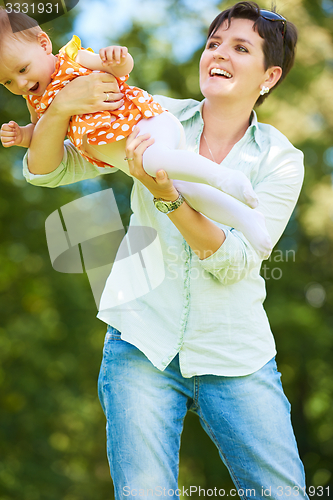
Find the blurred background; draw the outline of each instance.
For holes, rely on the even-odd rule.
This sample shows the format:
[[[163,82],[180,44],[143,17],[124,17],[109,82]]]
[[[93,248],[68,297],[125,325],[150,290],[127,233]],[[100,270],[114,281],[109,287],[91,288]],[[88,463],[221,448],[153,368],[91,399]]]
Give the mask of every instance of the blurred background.
[[[113,496],[105,449],[105,420],[97,398],[96,386],[106,326],[96,318],[96,308],[86,275],[59,274],[52,269],[47,250],[44,225],[47,216],[63,205],[84,195],[110,187],[114,189],[124,225],[128,224],[131,181],[120,173],[104,178],[57,189],[37,188],[23,180],[21,160],[25,150],[15,147],[8,149],[0,147],[0,500],[111,500]],[[333,0],[276,0],[277,10],[296,24],[300,32],[296,65],[287,79],[258,110],[260,120],[274,125],[304,152],[306,172],[304,185],[297,207],[283,236],[263,271],[267,284],[268,296],[265,305],[277,343],[277,359],[286,393],[292,404],[292,418],[301,456],[305,464],[308,486],[324,487],[313,491],[312,498],[328,497],[327,486],[333,488],[333,366],[333,194],[332,190],[333,156]],[[198,81],[198,64],[208,26],[219,10],[235,3],[212,0],[82,0],[67,14],[44,25],[54,43],[54,53],[75,34],[96,51],[108,44],[128,45],[136,64],[129,82],[149,91],[175,97],[201,99]],[[195,416],[190,413],[185,420],[180,461],[180,485],[230,489],[233,485],[216,449],[205,434]],[[22,125],[30,121],[24,100],[0,87],[0,123],[13,119]],[[270,1],[261,0],[261,8],[271,8]]]

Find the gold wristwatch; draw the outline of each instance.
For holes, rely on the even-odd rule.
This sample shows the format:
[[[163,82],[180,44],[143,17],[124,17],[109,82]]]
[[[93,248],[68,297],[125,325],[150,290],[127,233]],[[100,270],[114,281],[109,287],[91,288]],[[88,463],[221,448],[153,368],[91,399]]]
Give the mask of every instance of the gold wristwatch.
[[[178,198],[174,201],[166,201],[162,199],[153,198],[155,199],[153,201],[155,206],[161,213],[168,214],[172,212],[182,205],[182,204],[185,200],[181,193],[180,192]]]

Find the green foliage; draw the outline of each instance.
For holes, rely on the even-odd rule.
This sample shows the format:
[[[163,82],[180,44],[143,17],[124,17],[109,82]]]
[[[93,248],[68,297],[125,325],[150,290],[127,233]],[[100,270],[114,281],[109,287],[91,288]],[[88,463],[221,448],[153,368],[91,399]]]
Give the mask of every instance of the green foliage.
[[[48,215],[63,205],[86,194],[110,186],[114,188],[125,226],[129,215],[128,200],[131,182],[120,173],[105,179],[54,190],[34,187],[24,182],[21,172],[22,149],[2,149],[0,168],[1,195],[0,202],[0,397],[1,417],[0,500],[82,500],[109,499],[113,498],[105,451],[104,418],[98,402],[96,387],[105,326],[95,318],[96,309],[86,276],[59,274],[52,269],[46,246],[44,223]],[[306,469],[308,485],[332,486],[333,440],[332,380],[333,312],[332,256],[333,252],[333,201],[331,183],[333,160],[332,142],[333,120],[331,92],[332,85],[333,35],[332,17],[322,7],[324,2],[305,0],[287,0],[281,4],[281,11],[298,25],[300,36],[297,63],[292,73],[259,110],[260,119],[276,126],[305,154],[306,176],[303,190],[296,211],[275,251],[263,270],[268,292],[266,308],[278,347],[278,362],[286,392],[292,404],[292,414],[295,431]],[[118,42],[129,46],[137,63],[130,81],[151,92],[169,95],[173,97],[201,99],[198,82],[199,49],[187,60],[176,63],[170,39],[157,37],[158,25],[135,21],[131,30],[121,36]],[[197,418],[191,414],[187,417],[182,440],[180,475],[180,485],[196,485],[207,488],[221,487],[227,490],[233,486],[215,448],[201,428]],[[2,88],[0,92],[1,123],[13,118],[23,125],[28,119],[25,103]],[[67,41],[76,9],[51,23],[50,32],[56,50]],[[188,19],[194,23],[200,21],[200,13],[189,9],[190,2],[166,0],[168,21],[176,22],[188,12]],[[202,33],[208,25],[202,21]],[[268,0],[262,7],[270,7]]]

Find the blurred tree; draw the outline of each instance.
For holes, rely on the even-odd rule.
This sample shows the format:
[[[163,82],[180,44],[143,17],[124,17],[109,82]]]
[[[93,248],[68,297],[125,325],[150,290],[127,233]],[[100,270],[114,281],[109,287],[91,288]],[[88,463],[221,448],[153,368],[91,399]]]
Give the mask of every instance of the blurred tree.
[[[44,221],[50,213],[72,200],[107,187],[113,187],[125,226],[128,222],[131,181],[121,174],[54,190],[34,187],[24,181],[21,172],[22,150],[18,148],[2,149],[0,167],[1,192],[0,205],[0,387],[0,443],[0,500],[79,500],[112,499],[112,491],[105,451],[104,418],[97,399],[96,386],[105,326],[94,318],[96,309],[86,276],[57,274],[51,267],[46,247]],[[291,74],[258,111],[260,119],[274,125],[305,153],[306,178],[298,206],[280,242],[262,271],[267,283],[268,295],[266,307],[277,343],[279,365],[285,389],[292,404],[292,414],[300,451],[306,467],[308,485],[333,487],[332,472],[333,456],[332,361],[333,291],[332,278],[333,232],[332,227],[333,209],[331,179],[333,164],[332,123],[333,13],[332,0],[277,0],[278,9],[298,26],[300,35],[297,62]],[[92,26],[94,10],[103,9],[110,15],[110,26],[114,21],[106,5],[118,11],[128,2],[123,30],[109,42],[126,44],[134,56],[136,64],[130,81],[153,93],[159,93],[178,98],[201,98],[198,82],[198,65],[206,28],[216,12],[217,1],[161,0],[142,0],[139,5],[129,1],[109,0],[104,3],[81,0],[79,8],[47,25],[56,50],[68,40],[75,20],[75,32],[84,39],[86,27],[77,20],[87,11]],[[230,489],[233,485],[216,449],[200,427],[197,418],[191,414],[187,417],[182,440],[180,471],[180,485]],[[29,118],[23,101],[0,88],[1,123],[13,118],[23,125]],[[261,7],[270,8],[270,1],[261,1]],[[224,8],[235,2],[224,2],[219,6]],[[85,43],[98,49],[89,38]],[[144,13],[157,12],[149,17]]]

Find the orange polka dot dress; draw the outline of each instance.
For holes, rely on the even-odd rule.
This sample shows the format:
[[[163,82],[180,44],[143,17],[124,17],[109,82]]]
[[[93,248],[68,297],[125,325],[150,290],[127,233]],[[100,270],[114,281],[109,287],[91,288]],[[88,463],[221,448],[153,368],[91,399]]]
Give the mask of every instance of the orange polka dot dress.
[[[93,164],[99,167],[111,166],[109,164],[89,156],[82,150],[82,139],[86,134],[88,143],[95,145],[101,145],[124,139],[130,134],[140,119],[153,117],[165,111],[147,92],[135,87],[126,84],[129,75],[117,79],[120,91],[124,94],[124,103],[122,107],[113,111],[102,111],[96,113],[72,116],[68,129],[67,135],[83,157]],[[99,71],[92,71],[75,62],[75,58],[81,47],[81,41],[77,36],[73,36],[72,40],[59,51],[55,72],[51,75],[52,80],[42,96],[29,95],[25,97],[36,111],[39,119],[51,103],[58,92],[67,84],[75,78]]]

